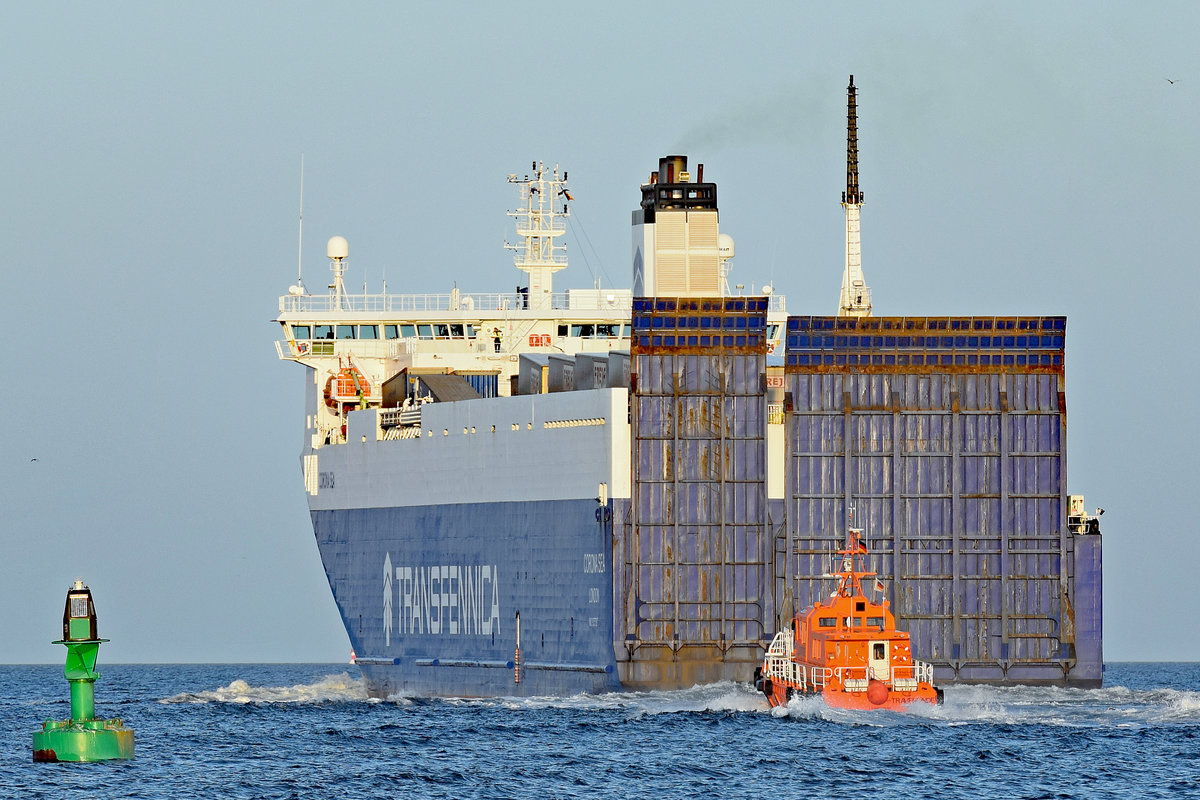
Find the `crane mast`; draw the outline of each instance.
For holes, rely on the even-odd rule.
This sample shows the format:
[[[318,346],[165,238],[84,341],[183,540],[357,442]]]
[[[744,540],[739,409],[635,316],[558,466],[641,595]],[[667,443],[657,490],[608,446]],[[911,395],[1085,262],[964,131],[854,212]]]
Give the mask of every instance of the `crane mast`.
[[[845,211],[846,224],[845,239],[845,263],[840,295],[838,316],[869,316],[872,308],[870,288],[866,285],[861,263],[860,210],[864,197],[859,187],[856,108],[856,88],[851,74],[848,87],[847,136],[847,178],[846,189],[842,195],[842,204]]]

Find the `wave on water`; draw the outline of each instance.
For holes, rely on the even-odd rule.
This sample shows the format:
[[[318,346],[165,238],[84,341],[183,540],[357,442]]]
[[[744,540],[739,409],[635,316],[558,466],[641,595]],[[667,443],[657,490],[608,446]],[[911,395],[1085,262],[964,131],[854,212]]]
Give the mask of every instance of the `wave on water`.
[[[498,698],[449,701],[460,703],[490,704],[515,709],[532,709],[555,708],[581,710],[633,712],[640,715],[717,712],[766,712],[768,708],[765,697],[747,684],[726,681],[682,690],[631,692],[618,692],[599,694],[581,694],[565,697]]]
[[[794,698],[785,706],[772,709],[774,716],[801,720],[815,720],[882,727],[906,725],[959,725],[976,723],[1101,728],[1123,727],[1133,728],[1169,725],[1200,725],[1200,692],[1171,689],[1132,690],[1122,687],[1087,689],[1052,687],[1004,687],[973,685],[953,685],[945,688],[944,704],[939,706],[915,702],[902,711],[854,711],[832,708],[817,697]]]
[[[344,672],[312,682],[285,686],[255,686],[240,678],[213,690],[181,693],[159,701],[165,703],[264,705],[276,704],[389,703],[404,705],[434,703],[484,706],[517,710],[558,709],[582,711],[613,711],[637,716],[684,713],[768,713],[775,717],[877,727],[988,724],[1041,725],[1086,728],[1186,726],[1200,725],[1200,691],[1160,688],[1135,690],[1119,686],[1100,689],[1081,689],[1054,687],[956,685],[946,686],[943,706],[914,703],[902,711],[854,711],[830,707],[819,697],[796,697],[783,707],[770,708],[764,696],[745,683],[724,682],[678,690],[584,694],[562,697],[443,699],[422,699],[398,695],[384,701],[369,697],[364,680]]]
[[[159,701],[163,703],[181,703],[274,704],[317,704],[347,702],[377,702],[368,697],[364,680],[360,677],[351,677],[347,672],[336,675],[329,675],[313,683],[274,687],[268,686],[253,686],[241,679],[234,680],[228,685],[213,690],[193,693],[181,693]]]

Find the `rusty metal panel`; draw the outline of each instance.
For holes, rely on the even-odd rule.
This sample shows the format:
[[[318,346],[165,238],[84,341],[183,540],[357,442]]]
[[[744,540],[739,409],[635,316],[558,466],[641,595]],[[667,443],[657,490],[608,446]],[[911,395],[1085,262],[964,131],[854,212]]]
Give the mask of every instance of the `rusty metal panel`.
[[[941,680],[1098,683],[1098,659],[1078,662],[1073,597],[1098,609],[1099,569],[1091,569],[1080,579],[1074,568],[1076,545],[1066,528],[1065,409],[1063,380],[1064,317],[998,317],[876,318],[790,317],[786,363],[788,397],[786,477],[789,563],[796,565],[789,586],[797,611],[829,590],[829,558],[843,540],[851,508],[866,538],[901,625],[910,631],[918,654],[935,662]],[[1087,652],[1099,652],[1098,641],[1079,642]],[[1099,637],[1098,621],[1088,636]]]
[[[689,676],[749,680],[761,653],[761,642],[773,633],[774,542],[769,529],[766,491],[765,298],[639,298],[634,301],[631,414],[633,441],[633,482],[630,514],[619,547],[625,584],[617,589],[623,617],[618,626],[628,653],[621,680],[629,685],[688,685]]]

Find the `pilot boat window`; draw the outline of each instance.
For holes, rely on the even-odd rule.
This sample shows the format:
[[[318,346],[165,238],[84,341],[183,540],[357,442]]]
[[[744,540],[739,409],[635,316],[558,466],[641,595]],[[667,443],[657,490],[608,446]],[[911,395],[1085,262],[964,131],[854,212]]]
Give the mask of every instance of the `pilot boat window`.
[[[876,642],[872,645],[873,651],[872,660],[884,660],[887,656],[885,642]]]
[[[416,326],[411,324],[405,324],[400,326],[400,332],[401,338],[416,338]]]
[[[394,324],[386,324],[384,327],[384,338],[390,340],[399,338],[399,326]]]
[[[857,601],[855,605],[855,610],[860,612],[865,611],[865,602],[861,601]]]
[[[355,339],[355,326],[351,325],[337,325],[337,339],[341,340],[344,339]]]
[[[334,337],[333,325],[314,325],[313,339],[320,340],[332,340]]]
[[[419,324],[417,327],[420,339],[433,339],[433,329],[431,324]]]
[[[867,626],[878,627],[881,629],[884,627],[884,617],[867,617],[866,622]]]
[[[819,627],[834,627],[836,624],[836,618],[830,617],[823,617],[818,619],[818,623]]]
[[[293,325],[291,328],[292,334],[294,339],[302,339],[306,340],[310,338],[310,326],[306,325]]]
[[[378,325],[359,325],[359,339],[370,340],[378,339]]]

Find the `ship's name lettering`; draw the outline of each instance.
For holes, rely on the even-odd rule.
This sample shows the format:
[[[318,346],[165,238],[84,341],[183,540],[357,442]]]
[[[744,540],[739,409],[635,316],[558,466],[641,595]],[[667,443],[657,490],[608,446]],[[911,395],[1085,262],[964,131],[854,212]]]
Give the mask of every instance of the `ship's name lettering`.
[[[584,555],[584,573],[605,573],[605,557],[604,553],[588,553]]]
[[[497,567],[493,565],[442,565],[438,566],[400,566],[395,568],[397,600],[397,629],[400,634],[457,635],[491,635],[500,633],[500,605]]]
[[[335,474],[331,471],[324,471],[319,473],[318,478],[318,487],[321,489],[332,489],[335,485]]]

